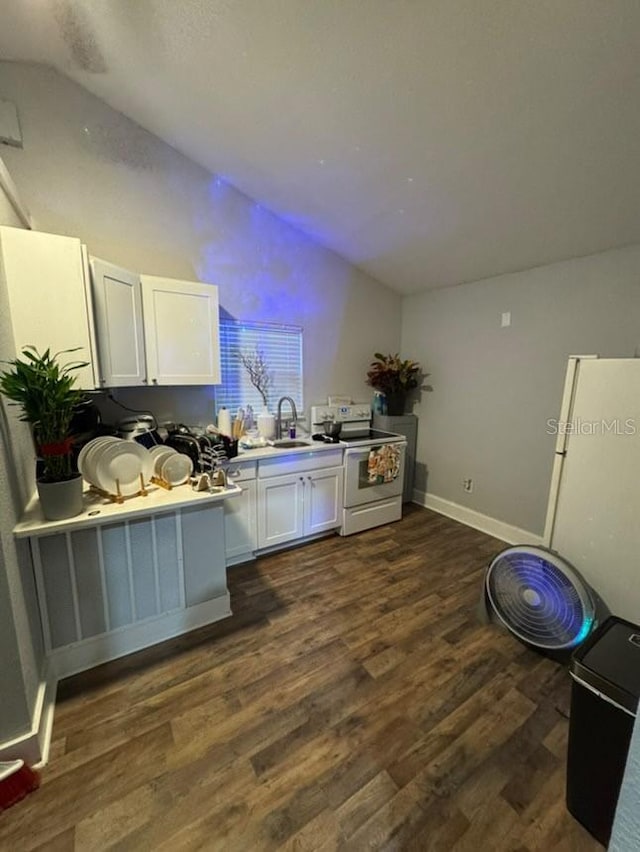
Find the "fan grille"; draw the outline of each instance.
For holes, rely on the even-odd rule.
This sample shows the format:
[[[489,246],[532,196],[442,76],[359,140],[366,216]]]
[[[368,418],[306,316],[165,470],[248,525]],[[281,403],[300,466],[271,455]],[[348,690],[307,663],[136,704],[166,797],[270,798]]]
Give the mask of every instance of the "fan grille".
[[[507,627],[523,641],[539,647],[558,650],[577,646],[588,634],[594,621],[594,606],[588,589],[570,566],[553,554],[534,548],[511,548],[498,555],[487,570],[486,587],[489,599],[496,613]]]

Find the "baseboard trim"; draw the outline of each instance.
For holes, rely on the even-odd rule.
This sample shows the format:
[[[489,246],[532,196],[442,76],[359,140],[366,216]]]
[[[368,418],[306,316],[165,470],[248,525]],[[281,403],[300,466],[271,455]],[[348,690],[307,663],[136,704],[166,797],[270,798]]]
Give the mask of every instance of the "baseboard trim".
[[[435,495],[415,490],[413,496],[413,502],[451,518],[464,524],[501,540],[509,544],[520,544],[543,545],[543,537],[504,522]]]
[[[154,618],[53,651],[49,655],[50,664],[57,679],[61,679],[109,661],[113,660],[222,619],[232,615],[230,604],[230,596],[227,592],[216,598]]]
[[[21,757],[29,765],[39,768],[46,764],[48,759],[56,697],[57,679],[47,661],[43,669],[38,689],[34,709],[31,729],[25,734],[0,744],[0,761],[13,760]]]

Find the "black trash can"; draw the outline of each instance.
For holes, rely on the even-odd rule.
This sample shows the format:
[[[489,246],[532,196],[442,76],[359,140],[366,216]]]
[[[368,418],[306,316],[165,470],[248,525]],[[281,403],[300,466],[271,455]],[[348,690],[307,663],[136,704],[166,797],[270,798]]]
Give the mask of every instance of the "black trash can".
[[[609,841],[640,694],[640,626],[611,616],[573,654],[570,668],[572,687],[567,768],[567,806],[571,814],[597,839],[606,846]]]

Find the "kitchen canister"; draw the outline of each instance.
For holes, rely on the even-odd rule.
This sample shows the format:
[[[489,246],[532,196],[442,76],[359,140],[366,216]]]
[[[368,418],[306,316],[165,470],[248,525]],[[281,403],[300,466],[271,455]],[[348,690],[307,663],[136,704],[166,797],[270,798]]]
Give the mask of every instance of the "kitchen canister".
[[[219,431],[224,435],[230,438],[232,437],[232,428],[230,411],[224,406],[218,410],[217,425]]]
[[[275,437],[275,416],[272,414],[266,408],[257,416],[257,421],[258,435],[266,439],[271,439]]]

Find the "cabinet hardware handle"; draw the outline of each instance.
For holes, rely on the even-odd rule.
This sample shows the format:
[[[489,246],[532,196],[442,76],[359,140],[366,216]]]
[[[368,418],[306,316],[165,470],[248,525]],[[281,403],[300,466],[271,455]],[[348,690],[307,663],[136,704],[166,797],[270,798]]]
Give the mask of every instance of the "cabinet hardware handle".
[[[148,379],[147,378],[143,378],[142,381],[142,383],[146,384],[148,383]]]
[[[158,382],[157,378],[155,378],[151,381],[155,384],[159,383]]]

